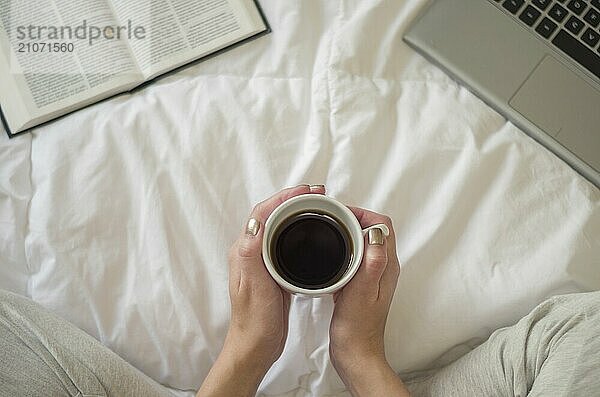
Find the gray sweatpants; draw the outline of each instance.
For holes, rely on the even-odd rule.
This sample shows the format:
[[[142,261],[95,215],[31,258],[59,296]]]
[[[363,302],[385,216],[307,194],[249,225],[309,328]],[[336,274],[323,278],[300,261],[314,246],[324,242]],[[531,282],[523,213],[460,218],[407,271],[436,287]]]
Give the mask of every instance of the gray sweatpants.
[[[600,292],[557,296],[544,302],[515,325],[498,330],[484,343],[449,365],[406,383],[414,396],[600,396]],[[90,336],[26,298],[0,291],[0,396],[170,396],[168,390],[134,368]]]
[[[407,386],[413,396],[550,396],[554,397],[573,396],[600,396],[600,292],[594,292],[557,296],[543,302],[515,325],[495,331],[486,342],[445,367],[429,371],[426,375],[407,382]]]
[[[92,337],[66,321],[54,315],[29,299],[0,290],[0,397],[49,396],[55,397],[70,396],[86,397],[91,396],[165,396],[174,397],[166,389],[123,360]]]

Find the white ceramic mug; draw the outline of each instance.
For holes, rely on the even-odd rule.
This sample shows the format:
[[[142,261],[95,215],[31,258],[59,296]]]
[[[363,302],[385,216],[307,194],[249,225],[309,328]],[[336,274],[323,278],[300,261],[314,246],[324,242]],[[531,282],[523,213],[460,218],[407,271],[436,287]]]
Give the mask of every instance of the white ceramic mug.
[[[276,208],[268,218],[265,224],[262,252],[264,263],[272,278],[283,288],[292,293],[311,296],[321,296],[334,293],[346,285],[358,271],[364,252],[364,236],[371,228],[379,228],[386,237],[390,234],[387,226],[383,224],[372,225],[363,230],[355,216],[350,209],[335,199],[323,195],[313,194],[306,194],[291,198]],[[291,217],[298,215],[304,213],[316,213],[328,216],[332,218],[348,231],[352,249],[350,260],[342,276],[332,284],[319,289],[309,289],[294,284],[283,278],[276,269],[270,250],[271,242],[279,225]]]

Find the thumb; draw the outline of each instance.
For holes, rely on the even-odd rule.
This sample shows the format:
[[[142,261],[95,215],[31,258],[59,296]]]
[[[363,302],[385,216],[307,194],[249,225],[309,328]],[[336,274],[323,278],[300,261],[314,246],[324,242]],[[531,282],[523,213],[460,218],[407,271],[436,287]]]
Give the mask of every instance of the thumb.
[[[370,297],[376,299],[379,297],[379,285],[388,263],[386,240],[381,230],[376,228],[368,231],[365,237],[365,250],[360,267],[356,275],[350,283],[355,284],[357,288],[362,296]]]
[[[245,260],[250,259],[257,259],[262,258],[262,252],[263,230],[264,228],[260,220],[251,216],[248,220],[244,231],[240,237],[237,244],[239,257]]]
[[[285,201],[300,194],[315,193],[324,193],[324,187],[318,186],[311,187],[308,185],[300,185],[292,188],[285,189],[271,197],[256,205],[253,209],[243,232],[238,241],[238,255],[242,258],[258,259],[263,260],[261,255],[264,225],[267,219],[274,209]]]

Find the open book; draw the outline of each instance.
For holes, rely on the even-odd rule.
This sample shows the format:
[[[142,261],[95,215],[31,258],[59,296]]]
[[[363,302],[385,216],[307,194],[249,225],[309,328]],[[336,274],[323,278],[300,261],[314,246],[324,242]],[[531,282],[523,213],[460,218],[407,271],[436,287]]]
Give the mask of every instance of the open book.
[[[46,122],[101,100],[130,90],[158,76],[269,31],[269,27],[256,2],[251,0],[62,0],[0,0],[0,117],[10,137]]]

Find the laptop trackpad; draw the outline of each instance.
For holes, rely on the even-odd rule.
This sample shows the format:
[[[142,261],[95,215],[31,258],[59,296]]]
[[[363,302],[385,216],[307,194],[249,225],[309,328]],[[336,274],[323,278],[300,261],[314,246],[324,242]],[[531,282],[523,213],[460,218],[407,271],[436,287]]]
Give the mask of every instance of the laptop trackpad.
[[[509,102],[510,106],[540,128],[551,135],[564,146],[595,169],[600,171],[600,135],[598,131],[600,127],[600,92],[567,68],[551,56],[546,56]]]

